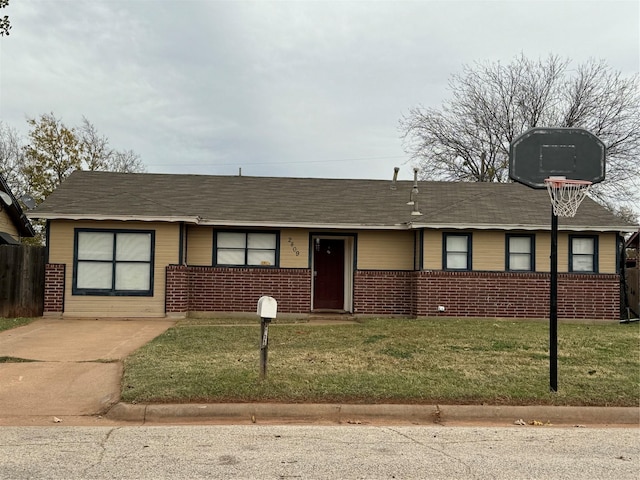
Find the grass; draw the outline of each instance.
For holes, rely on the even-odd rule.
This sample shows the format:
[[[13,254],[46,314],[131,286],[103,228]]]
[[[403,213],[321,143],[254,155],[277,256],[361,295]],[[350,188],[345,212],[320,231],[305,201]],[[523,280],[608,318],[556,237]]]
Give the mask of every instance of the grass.
[[[560,323],[559,328],[558,393],[549,393],[548,325],[544,322],[502,321],[460,319],[390,320],[386,319],[347,325],[273,324],[269,330],[268,376],[263,382],[259,378],[259,327],[255,319],[250,326],[236,320],[234,326],[222,326],[219,320],[209,323],[205,320],[181,322],[125,360],[122,399],[128,402],[247,402],[259,401],[292,402],[490,404],[528,404],[637,406],[640,394],[640,324],[592,324]]]
[[[37,318],[28,318],[24,317],[16,318],[6,318],[0,317],[0,331],[2,331],[11,329],[28,324],[35,320]]]

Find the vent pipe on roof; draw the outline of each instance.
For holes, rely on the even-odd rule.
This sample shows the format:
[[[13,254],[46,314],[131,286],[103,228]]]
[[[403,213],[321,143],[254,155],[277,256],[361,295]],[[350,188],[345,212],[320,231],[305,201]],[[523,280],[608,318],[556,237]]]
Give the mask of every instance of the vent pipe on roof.
[[[410,200],[407,205],[413,205],[413,209],[411,213],[412,216],[422,215],[419,210],[418,206],[418,202],[417,198],[419,193],[418,186],[418,175],[419,169],[414,167],[414,183],[410,195]]]
[[[242,175],[242,169],[240,166],[239,169],[238,176],[241,177]]]
[[[410,197],[409,201],[406,205],[414,205],[417,200],[417,196],[419,192],[418,189],[418,183],[417,177],[419,169],[418,168],[414,168],[414,183],[412,189],[410,193]]]
[[[390,187],[391,190],[396,190],[396,183],[399,170],[399,167],[394,167],[394,173],[392,183]]]

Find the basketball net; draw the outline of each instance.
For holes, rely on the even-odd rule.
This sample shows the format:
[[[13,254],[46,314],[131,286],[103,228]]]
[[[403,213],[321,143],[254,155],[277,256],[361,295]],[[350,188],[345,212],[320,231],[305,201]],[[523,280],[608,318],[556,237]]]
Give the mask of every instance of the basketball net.
[[[586,196],[592,183],[591,181],[575,180],[570,180],[563,177],[551,177],[544,180],[551,200],[554,215],[561,217],[574,217],[578,208]]]

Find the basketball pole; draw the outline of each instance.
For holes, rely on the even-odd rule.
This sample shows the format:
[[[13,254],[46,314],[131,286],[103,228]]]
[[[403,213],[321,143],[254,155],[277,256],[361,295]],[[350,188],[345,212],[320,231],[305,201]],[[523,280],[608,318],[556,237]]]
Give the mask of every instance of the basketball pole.
[[[557,316],[557,306],[558,294],[557,290],[558,276],[558,262],[557,258],[558,240],[558,217],[554,212],[552,206],[551,233],[550,277],[550,324],[549,328],[550,360],[550,391],[557,392],[558,386],[558,380],[557,365],[558,361],[557,336],[558,321]]]

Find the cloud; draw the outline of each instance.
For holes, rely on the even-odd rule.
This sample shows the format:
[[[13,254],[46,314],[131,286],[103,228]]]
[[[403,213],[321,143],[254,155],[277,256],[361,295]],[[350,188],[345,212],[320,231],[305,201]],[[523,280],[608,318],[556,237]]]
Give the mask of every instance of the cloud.
[[[25,132],[25,117],[52,111],[70,125],[78,124],[83,114],[119,149],[134,149],[152,172],[235,174],[241,166],[244,174],[390,178],[394,166],[406,163],[397,128],[399,116],[418,103],[438,107],[447,95],[447,80],[465,64],[484,59],[507,62],[521,52],[533,57],[556,53],[581,63],[589,57],[602,58],[625,73],[638,71],[639,33],[637,2],[584,2],[566,1],[432,1],[270,2],[66,0],[60,2],[25,0],[10,3],[13,34],[0,40],[0,115],[4,121]],[[404,164],[400,178],[412,178],[409,166]]]

